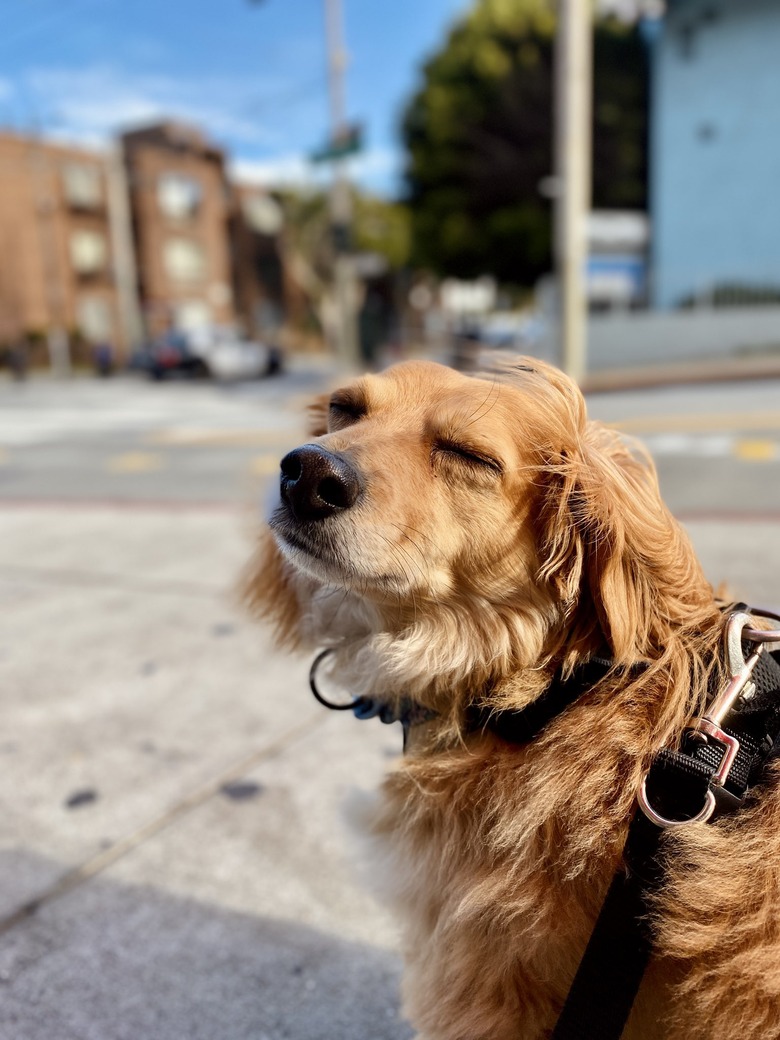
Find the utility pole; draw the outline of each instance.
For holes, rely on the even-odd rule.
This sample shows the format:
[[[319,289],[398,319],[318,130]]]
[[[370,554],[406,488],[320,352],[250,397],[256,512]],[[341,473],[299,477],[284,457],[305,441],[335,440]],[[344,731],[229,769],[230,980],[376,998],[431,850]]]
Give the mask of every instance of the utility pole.
[[[47,327],[47,343],[52,374],[60,378],[67,378],[71,373],[70,343],[66,327],[65,275],[59,257],[59,244],[56,223],[56,202],[53,194],[52,165],[36,129],[29,147],[29,164],[34,193],[39,244],[46,295]]]
[[[138,291],[138,281],[129,198],[129,188],[125,166],[123,148],[121,144],[112,146],[107,163],[108,177],[107,192],[114,275],[124,347],[127,355],[142,342],[144,335],[144,326]]]
[[[330,211],[335,258],[334,283],[337,309],[338,337],[337,349],[343,361],[350,367],[357,367],[359,362],[357,318],[358,286],[355,268],[351,255],[352,203],[345,158],[338,158],[334,161],[330,197]],[[337,142],[347,134],[345,91],[344,79],[347,62],[344,34],[342,0],[325,0],[325,12],[331,131],[331,142]]]
[[[581,382],[586,371],[587,331],[587,303],[585,273],[587,257],[587,220],[591,198],[592,136],[591,114],[592,82],[592,17],[590,0],[559,0],[555,60],[555,112],[556,178],[558,185],[554,213],[559,335],[562,367],[576,381]]]

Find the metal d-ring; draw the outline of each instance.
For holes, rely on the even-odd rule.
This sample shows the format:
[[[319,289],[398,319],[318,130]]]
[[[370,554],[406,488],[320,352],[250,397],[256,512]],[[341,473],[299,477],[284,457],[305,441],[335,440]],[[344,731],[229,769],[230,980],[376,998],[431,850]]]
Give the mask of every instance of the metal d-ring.
[[[360,703],[361,698],[355,698],[345,703],[341,703],[331,702],[320,693],[316,683],[316,676],[320,665],[326,658],[334,653],[334,648],[326,648],[316,656],[311,666],[309,677],[309,682],[311,690],[316,700],[324,706],[332,710],[340,711],[345,710],[353,710],[355,706]]]
[[[669,819],[659,814],[649,802],[646,790],[647,776],[642,781],[637,798],[641,810],[657,827],[664,829],[677,827],[699,822],[706,822],[712,815],[716,806],[716,801],[712,790],[707,790],[704,806],[695,816],[680,820]]]
[[[754,616],[780,621],[780,614],[774,612],[763,608],[750,608],[750,614],[746,615],[747,621],[741,632],[742,638],[747,641],[759,643],[774,642],[780,642],[780,628],[770,629],[765,630],[753,628],[747,622],[752,621]]]

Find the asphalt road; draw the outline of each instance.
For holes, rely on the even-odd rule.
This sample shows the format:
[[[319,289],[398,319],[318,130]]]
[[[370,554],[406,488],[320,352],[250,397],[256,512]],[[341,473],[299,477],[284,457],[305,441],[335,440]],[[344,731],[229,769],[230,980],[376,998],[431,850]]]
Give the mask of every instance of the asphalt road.
[[[334,377],[324,366],[308,366],[274,379],[231,387],[189,382],[154,384],[126,378],[108,381],[78,380],[62,384],[36,379],[23,384],[0,383],[0,501],[94,502],[251,503],[277,473],[279,457],[300,438],[306,401]],[[672,510],[684,517],[780,517],[780,380],[756,383],[642,390],[594,395],[589,402],[591,414],[642,438],[655,457],[664,495]]]

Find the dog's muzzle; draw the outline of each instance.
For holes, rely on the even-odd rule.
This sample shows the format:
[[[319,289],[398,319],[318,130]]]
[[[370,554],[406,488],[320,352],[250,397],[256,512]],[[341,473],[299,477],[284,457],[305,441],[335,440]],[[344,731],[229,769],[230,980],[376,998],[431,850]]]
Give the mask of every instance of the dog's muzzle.
[[[282,500],[292,512],[296,520],[303,522],[320,520],[352,507],[362,492],[362,482],[356,469],[342,456],[328,451],[318,445],[308,444],[289,452],[281,461],[281,473],[280,490]]]

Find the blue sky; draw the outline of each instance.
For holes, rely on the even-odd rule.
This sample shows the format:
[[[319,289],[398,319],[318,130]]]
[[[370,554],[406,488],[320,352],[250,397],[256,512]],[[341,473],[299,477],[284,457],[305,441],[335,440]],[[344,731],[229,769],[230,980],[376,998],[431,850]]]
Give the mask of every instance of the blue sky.
[[[88,145],[101,145],[114,130],[167,114],[198,123],[231,154],[238,174],[254,180],[302,180],[312,175],[304,157],[324,141],[328,117],[323,0],[133,0],[15,0],[5,5],[0,43],[0,124],[20,130],[34,129]],[[402,158],[397,135],[399,112],[418,81],[421,62],[442,42],[451,23],[468,4],[466,0],[343,0],[350,63],[347,76],[347,114],[365,125],[366,151],[354,164],[354,175],[368,188],[390,194],[397,187]]]

